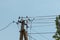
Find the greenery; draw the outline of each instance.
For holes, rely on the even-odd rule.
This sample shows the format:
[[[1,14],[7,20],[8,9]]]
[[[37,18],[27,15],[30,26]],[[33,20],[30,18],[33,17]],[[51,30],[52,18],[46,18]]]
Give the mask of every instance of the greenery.
[[[56,32],[54,36],[53,34],[53,38],[55,38],[55,40],[60,40],[60,23],[59,22],[60,18],[60,14],[58,17],[57,16],[55,21],[56,23]]]

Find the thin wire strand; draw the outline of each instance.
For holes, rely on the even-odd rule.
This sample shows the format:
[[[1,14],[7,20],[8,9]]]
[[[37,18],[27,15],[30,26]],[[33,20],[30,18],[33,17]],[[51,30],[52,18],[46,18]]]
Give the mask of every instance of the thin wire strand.
[[[32,37],[32,36],[28,35],[28,36],[34,40],[38,40]]]
[[[43,23],[43,24],[50,23],[56,23],[54,22],[32,22],[32,23],[36,24],[40,23],[38,24]]]
[[[35,20],[55,20],[57,18],[40,18],[36,19],[35,17]]]
[[[57,19],[36,19],[33,21],[45,21],[43,20],[48,21],[46,20],[51,21],[55,21]]]
[[[37,27],[51,27],[56,25],[38,25],[36,26],[32,26],[32,28]]]
[[[47,15],[45,16],[41,16],[29,17],[27,18],[33,18],[44,17],[55,17],[59,15]],[[22,17],[25,18],[27,17]],[[20,18],[22,18],[21,16]]]
[[[33,34],[53,34],[57,32],[42,32],[40,33],[30,33]],[[29,32],[28,34],[30,34]]]
[[[47,16],[35,16],[38,17],[54,17],[58,15],[49,15]]]
[[[44,38],[48,40],[50,40],[48,38],[40,34],[37,34]],[[36,33],[38,33],[37,31]]]
[[[12,22],[10,23],[5,27],[1,29],[0,30],[1,31],[5,30],[7,28],[13,23],[15,22]]]
[[[17,27],[19,31],[19,27],[17,23]]]
[[[50,40],[48,38],[40,34],[37,34],[44,38],[48,40]]]
[[[44,38],[48,40],[50,40],[48,38],[40,34],[37,34]]]
[[[31,32],[32,26],[32,22],[31,20],[30,29],[30,34]],[[28,39],[31,40],[31,38]],[[31,34],[30,35],[31,37]]]

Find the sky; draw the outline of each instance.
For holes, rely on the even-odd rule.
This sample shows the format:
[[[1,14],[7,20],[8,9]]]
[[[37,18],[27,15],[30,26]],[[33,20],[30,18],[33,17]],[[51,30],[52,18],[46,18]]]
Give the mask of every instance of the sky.
[[[17,20],[19,16],[28,16],[31,17],[32,16],[33,17],[33,16],[48,16],[48,15],[59,15],[60,14],[60,0],[0,0],[0,29],[6,26],[7,24],[9,24],[10,22],[12,22],[12,21],[17,21]],[[8,27],[8,28],[2,31],[0,31],[0,40],[19,40],[19,29],[18,29],[16,24],[12,24],[12,25],[10,25],[10,27]],[[47,31],[51,32],[51,31],[56,31],[56,28],[55,28],[55,23],[53,23],[53,27],[52,26],[49,26],[49,27],[40,27],[40,29],[37,27],[37,28],[33,27],[32,32],[46,32]],[[42,34],[43,35],[43,37],[41,35],[35,35],[35,34],[32,34],[33,37],[36,38],[37,40],[48,40],[49,39],[49,40],[55,40],[52,38],[53,34]],[[51,25],[50,23],[49,25]],[[32,38],[31,40],[33,40]],[[48,39],[45,39],[48,38]],[[35,24],[35,25],[37,25]],[[45,38],[45,37],[47,37]],[[40,24],[39,24],[40,25]],[[35,28],[35,29],[34,28]],[[37,38],[38,37],[38,38]]]

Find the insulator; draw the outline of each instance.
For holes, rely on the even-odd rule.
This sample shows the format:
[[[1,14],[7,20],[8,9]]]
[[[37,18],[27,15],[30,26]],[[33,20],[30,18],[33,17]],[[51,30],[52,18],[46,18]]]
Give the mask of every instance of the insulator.
[[[20,15],[19,18],[17,19],[20,19]]]

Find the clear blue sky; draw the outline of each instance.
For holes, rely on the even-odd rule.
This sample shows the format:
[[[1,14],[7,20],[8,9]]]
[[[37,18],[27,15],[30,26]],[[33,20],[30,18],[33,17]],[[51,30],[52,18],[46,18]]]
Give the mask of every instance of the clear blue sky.
[[[0,29],[6,26],[7,24],[10,23],[11,21],[13,21],[13,20],[17,20],[18,16],[42,16],[43,15],[43,16],[46,16],[46,15],[57,15],[60,14],[60,0],[0,0]],[[13,24],[8,28],[3,31],[0,31],[0,40],[19,40],[19,31],[17,27],[16,24]],[[51,32],[51,31],[55,31],[56,29],[55,29],[55,25],[53,25],[53,27],[50,26],[50,27],[47,27],[42,29],[42,27],[37,31],[38,28],[36,29],[37,32],[41,32],[39,30],[46,32],[44,31],[46,29],[46,31],[48,30],[49,31]],[[48,40],[39,35],[33,35],[34,38],[36,38],[37,40]],[[49,40],[55,40],[53,39],[51,34],[49,35],[49,34],[43,35],[46,36]],[[43,29],[45,29],[43,30]],[[37,38],[38,37],[38,38]]]

